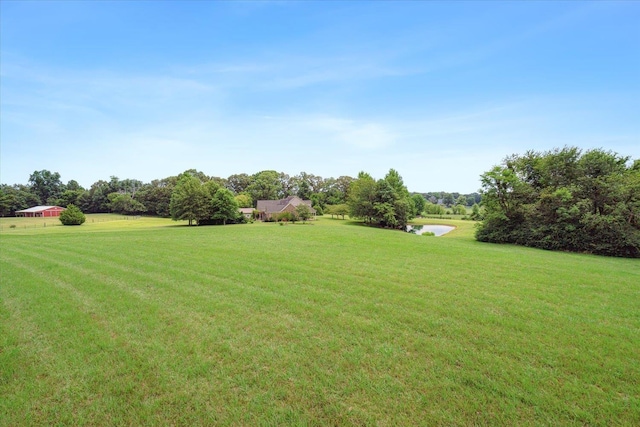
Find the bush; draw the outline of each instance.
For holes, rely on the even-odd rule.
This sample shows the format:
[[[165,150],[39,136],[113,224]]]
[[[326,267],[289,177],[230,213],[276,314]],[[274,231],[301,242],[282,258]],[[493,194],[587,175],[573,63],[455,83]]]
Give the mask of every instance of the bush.
[[[67,209],[61,213],[59,218],[63,225],[80,225],[84,223],[86,219],[85,215],[82,212],[79,208],[72,204],[67,206]]]
[[[283,212],[276,215],[276,221],[279,222],[291,222],[295,223],[298,219],[297,215],[294,214],[296,213],[290,212]]]

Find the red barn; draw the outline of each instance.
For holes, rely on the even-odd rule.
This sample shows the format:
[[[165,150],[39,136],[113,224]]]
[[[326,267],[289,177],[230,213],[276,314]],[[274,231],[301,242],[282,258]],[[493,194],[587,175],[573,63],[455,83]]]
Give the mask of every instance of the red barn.
[[[56,206],[36,206],[34,207],[17,211],[15,212],[16,216],[31,217],[58,217],[62,211],[67,209],[62,207]]]

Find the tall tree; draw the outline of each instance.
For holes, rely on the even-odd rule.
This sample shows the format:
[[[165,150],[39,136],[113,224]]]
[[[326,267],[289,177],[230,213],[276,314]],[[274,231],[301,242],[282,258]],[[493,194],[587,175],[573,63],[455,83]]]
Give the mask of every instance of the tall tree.
[[[414,215],[414,205],[407,189],[397,171],[391,169],[384,179],[376,181],[368,174],[361,172],[351,186],[349,200],[350,216],[363,219],[367,222],[375,222],[384,227],[399,228],[404,228]]]
[[[70,190],[72,189],[68,189],[63,191],[56,200],[54,204],[60,206],[65,207],[71,204],[78,206],[80,205],[81,197],[87,192],[82,189]]]
[[[336,179],[335,186],[338,192],[342,193],[342,199],[341,203],[345,203],[348,200],[350,187],[352,182],[354,181],[354,178],[349,176],[341,176]]]
[[[103,180],[99,180],[92,185],[88,193],[88,197],[84,198],[80,207],[84,211],[91,213],[102,213],[109,212],[108,203],[109,203],[108,196],[112,191],[109,183]]]
[[[188,174],[192,176],[197,178],[199,181],[203,183],[209,181],[211,178],[204,173],[195,169],[191,168],[182,173],[184,174]]]
[[[275,200],[280,198],[283,191],[279,173],[272,170],[267,170],[256,173],[253,177],[251,184],[247,187],[247,191],[251,196],[255,204],[259,200]]]
[[[253,205],[253,203],[250,195],[246,193],[243,193],[239,194],[234,197],[240,209],[241,208],[251,208]]]
[[[381,226],[396,228],[398,225],[398,219],[396,215],[396,203],[399,197],[391,183],[385,179],[377,181],[375,188],[374,214],[374,218]]]
[[[215,221],[220,221],[225,226],[227,222],[236,220],[239,215],[239,210],[238,205],[231,191],[226,188],[219,188],[214,195],[212,199],[212,219]]]
[[[278,198],[285,198],[296,194],[298,189],[298,183],[295,177],[290,177],[287,173],[279,172],[278,175],[278,179],[281,190]]]
[[[445,192],[443,192],[441,197],[443,202],[447,207],[451,207],[454,203],[454,198],[453,194]]]
[[[402,178],[396,170],[391,169],[383,180],[388,183],[389,187],[393,190],[393,207],[394,223],[388,225],[396,228],[405,228],[409,220],[414,217],[414,206],[409,193],[404,183]]]
[[[302,181],[298,187],[297,196],[304,200],[309,200],[311,196],[311,188],[308,182],[306,181]]]
[[[245,192],[252,181],[251,177],[245,173],[237,174],[232,175],[227,178],[227,188],[231,190],[235,194],[237,195],[243,192]]]
[[[66,190],[76,191],[79,190],[84,190],[84,188],[75,180],[69,180],[66,186]]]
[[[191,226],[195,221],[196,225],[200,220],[210,218],[210,195],[204,187],[199,179],[189,173],[183,173],[179,178],[177,183],[172,192],[171,197],[170,206],[171,218],[174,220],[188,220]]]
[[[135,194],[135,198],[147,208],[146,212],[150,215],[156,215],[162,217],[170,217],[170,206],[171,194],[174,186],[176,185],[178,178],[177,176],[173,176],[151,181],[151,183],[146,184]]]
[[[416,215],[420,215],[424,212],[426,201],[424,197],[420,194],[415,194],[411,197],[413,202],[414,210],[414,216]]]
[[[47,170],[43,170],[39,171],[34,171],[29,178],[29,183],[32,193],[37,196],[42,204],[49,203],[50,198],[52,201],[55,199],[61,194],[64,189],[64,185],[61,180],[59,172],[51,172]]]
[[[376,215],[374,208],[374,204],[376,201],[376,181],[367,173],[362,171],[358,175],[357,179],[352,182],[349,192],[350,196],[349,197],[348,203],[350,211],[349,215],[354,218],[360,218],[365,220],[365,222],[371,222]]]

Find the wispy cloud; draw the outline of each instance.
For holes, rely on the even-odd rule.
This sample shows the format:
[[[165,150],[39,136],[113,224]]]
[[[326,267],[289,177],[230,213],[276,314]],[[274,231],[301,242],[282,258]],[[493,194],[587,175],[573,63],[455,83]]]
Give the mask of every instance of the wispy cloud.
[[[339,143],[343,143],[349,146],[369,151],[390,147],[394,142],[396,138],[391,130],[382,123],[363,120],[357,120],[325,116],[321,117],[302,118],[298,121],[303,125],[301,130],[311,134],[321,133],[329,140]]]
[[[634,20],[628,18],[624,32],[617,31],[620,17],[630,6],[609,3],[512,5],[411,3],[398,8],[390,3],[322,5],[284,2],[275,7],[262,3],[233,5],[208,4],[182,10],[177,3],[170,9],[184,13],[180,22],[197,25],[172,34],[158,33],[155,19],[136,21],[135,30],[117,18],[120,6],[109,5],[110,15],[93,21],[93,5],[82,10],[98,28],[83,24],[92,42],[78,40],[76,30],[40,15],[55,36],[44,53],[37,28],[12,24],[14,37],[3,39],[1,119],[3,181],[17,182],[39,167],[58,171],[87,185],[113,174],[147,180],[161,177],[194,167],[219,176],[270,168],[292,173],[304,170],[325,176],[354,174],[363,169],[381,177],[391,166],[400,170],[412,190],[443,188],[442,181],[452,190],[474,190],[477,175],[509,153],[566,145],[599,146],[639,157],[638,84],[632,73],[637,50],[626,38]],[[142,37],[130,46],[112,47],[114,27],[135,38],[142,31],[161,38],[165,44]],[[613,43],[594,47],[586,41],[594,26]],[[586,64],[598,68],[593,58],[611,52],[612,63],[595,70],[581,68]],[[225,23],[211,28],[208,20],[191,19],[204,10]],[[97,41],[106,54],[92,59],[75,53],[91,51]],[[11,15],[30,23],[32,9]],[[601,10],[613,11],[603,23],[596,14]],[[561,52],[575,48],[574,57],[564,59]],[[20,22],[5,14],[2,22]],[[343,11],[367,12],[356,17]],[[145,5],[135,5],[137,13],[144,12]],[[279,22],[264,20],[263,12]],[[297,25],[287,26],[294,17]]]

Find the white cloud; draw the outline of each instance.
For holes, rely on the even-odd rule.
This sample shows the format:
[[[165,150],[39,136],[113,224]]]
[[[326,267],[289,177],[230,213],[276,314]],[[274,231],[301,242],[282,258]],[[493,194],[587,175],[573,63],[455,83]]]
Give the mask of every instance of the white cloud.
[[[344,143],[352,147],[367,150],[374,150],[389,147],[393,144],[396,138],[393,133],[383,124],[376,122],[357,120],[345,119],[333,117],[314,117],[300,120],[309,133],[323,132],[331,141]]]
[[[285,97],[289,90],[318,84],[414,73],[415,69],[391,68],[383,55],[368,55],[364,58],[289,56],[280,62],[273,58],[262,61],[241,61],[151,72],[147,74],[87,70],[83,71],[31,66],[3,65],[2,164],[3,182],[24,182],[32,170],[65,168],[62,175],[87,185],[111,175],[148,180],[167,176],[194,167],[216,176],[274,168],[291,174],[303,170],[325,176],[353,175],[363,169],[380,178],[392,167],[400,171],[411,190],[475,191],[478,175],[510,153],[568,145],[602,147],[638,157],[638,129],[618,118],[600,119],[603,112],[619,116],[621,101],[628,104],[629,117],[637,110],[637,105],[613,94],[604,106],[602,94],[575,96],[571,95],[487,101],[436,112],[413,109],[411,117],[403,117],[390,110],[387,115],[366,114],[367,105],[343,100],[345,88],[333,86],[336,96],[329,95],[336,107],[314,100],[303,114],[297,111],[300,99]],[[24,147],[41,147],[27,157]],[[67,148],[62,154],[57,147]]]

